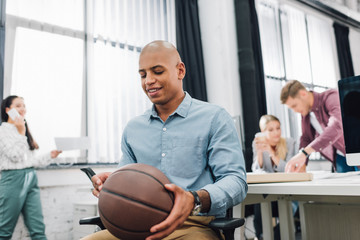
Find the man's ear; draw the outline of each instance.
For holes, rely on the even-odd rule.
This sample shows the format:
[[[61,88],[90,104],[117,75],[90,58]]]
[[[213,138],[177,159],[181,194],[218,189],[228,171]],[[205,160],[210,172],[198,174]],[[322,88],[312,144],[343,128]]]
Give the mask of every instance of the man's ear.
[[[178,69],[178,79],[181,80],[185,77],[186,71],[186,70],[185,66],[183,62],[180,62],[177,67]]]
[[[306,98],[308,95],[308,91],[303,89],[300,89],[298,93],[301,98]]]

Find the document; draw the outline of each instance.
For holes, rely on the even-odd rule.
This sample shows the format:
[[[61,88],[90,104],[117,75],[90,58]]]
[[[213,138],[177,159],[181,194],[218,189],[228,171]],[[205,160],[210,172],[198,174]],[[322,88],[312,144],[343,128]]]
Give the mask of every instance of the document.
[[[311,171],[312,174],[313,172],[314,178],[315,179],[321,179],[338,178],[343,178],[353,176],[360,175],[360,171],[354,171],[343,173],[335,173],[327,171]]]
[[[70,150],[85,150],[90,148],[90,139],[87,137],[56,137],[55,140],[55,142],[57,150],[67,151]]]

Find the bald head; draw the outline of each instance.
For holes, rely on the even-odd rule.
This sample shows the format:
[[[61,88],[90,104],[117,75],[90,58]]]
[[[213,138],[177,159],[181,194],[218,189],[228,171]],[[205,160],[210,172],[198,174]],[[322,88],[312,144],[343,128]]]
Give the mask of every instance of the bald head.
[[[169,62],[169,63],[173,64],[173,63],[177,64],[181,62],[181,59],[179,54],[177,50],[174,45],[169,42],[160,40],[156,40],[156,41],[151,42],[145,46],[142,50],[140,54],[140,60],[143,55],[148,54],[160,54],[166,57]]]

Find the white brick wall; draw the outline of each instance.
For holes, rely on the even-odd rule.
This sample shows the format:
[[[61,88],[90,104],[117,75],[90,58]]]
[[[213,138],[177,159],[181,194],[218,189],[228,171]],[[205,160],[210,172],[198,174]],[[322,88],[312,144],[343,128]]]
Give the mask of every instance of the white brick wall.
[[[41,193],[41,199],[45,225],[46,225],[46,233],[48,240],[68,240],[77,239],[94,231],[95,227],[89,226],[78,226],[78,220],[82,217],[86,217],[96,215],[96,206],[97,200],[91,193],[92,186],[85,174],[78,169],[68,169],[52,170],[39,170],[37,171]],[[23,222],[22,216],[20,217],[13,236],[12,240],[30,240],[28,232]],[[115,169],[94,169],[95,172],[112,171]]]

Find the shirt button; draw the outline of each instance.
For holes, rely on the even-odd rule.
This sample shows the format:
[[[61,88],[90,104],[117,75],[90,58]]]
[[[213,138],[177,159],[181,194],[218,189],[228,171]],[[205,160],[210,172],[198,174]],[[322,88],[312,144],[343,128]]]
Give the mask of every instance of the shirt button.
[[[164,126],[163,131],[165,132],[167,130]]]
[[[166,154],[164,153],[162,153],[162,157],[165,157]]]

